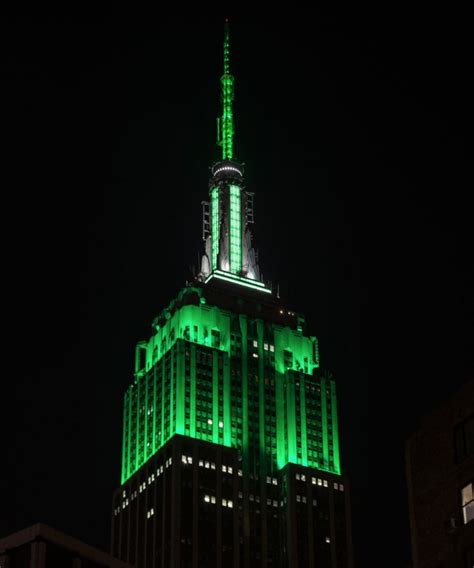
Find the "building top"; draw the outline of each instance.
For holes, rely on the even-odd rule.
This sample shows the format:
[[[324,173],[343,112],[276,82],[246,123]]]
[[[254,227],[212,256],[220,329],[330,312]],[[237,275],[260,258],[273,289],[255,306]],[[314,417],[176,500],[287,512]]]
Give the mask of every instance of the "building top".
[[[474,413],[474,378],[466,383],[460,388],[448,399],[439,404],[436,408],[422,417],[419,428],[412,435],[408,441],[408,445],[414,443],[417,437],[425,435],[432,435],[438,430],[445,431],[447,427],[453,427],[467,418]]]
[[[133,568],[128,564],[115,558],[110,555],[66,534],[59,531],[45,524],[39,523],[0,539],[0,568],[9,567],[5,559],[14,555],[16,549],[23,548],[27,545],[37,542],[41,542],[52,545],[65,551],[72,553],[75,557],[89,561],[94,566],[109,568]],[[41,568],[48,564],[41,563],[41,552],[32,552],[29,565]],[[36,555],[39,557],[35,560],[33,556]],[[13,562],[10,566],[16,566]]]
[[[176,298],[153,320],[152,327],[159,330],[174,314],[178,310],[185,305],[209,305],[218,307],[229,312],[244,314],[256,318],[261,318],[276,325],[287,327],[302,333],[306,333],[306,322],[304,316],[289,309],[279,300],[273,296],[261,295],[255,290],[240,287],[239,285],[218,280],[214,280],[206,285],[198,282],[181,290]]]
[[[320,368],[318,339],[308,334],[303,316],[286,308],[260,271],[257,253],[253,246],[250,227],[254,223],[253,194],[246,189],[243,166],[234,156],[232,103],[234,80],[230,74],[229,51],[229,32],[227,23],[224,42],[224,74],[221,81],[223,113],[218,123],[219,131],[218,140],[223,149],[222,158],[211,167],[210,201],[203,203],[203,238],[205,245],[200,272],[153,321],[153,331],[150,338],[139,342],[136,347],[134,380],[125,393],[122,457],[122,483],[126,482],[176,434],[237,449],[245,470],[266,477],[263,472],[278,472],[290,463],[340,475],[339,439],[336,388],[332,375]]]
[[[451,397],[430,413],[423,417],[420,427],[408,440],[406,446],[406,456],[409,479],[413,485],[414,494],[427,494],[440,490],[444,491],[447,486],[456,486],[465,478],[474,477],[474,380],[470,380]]]

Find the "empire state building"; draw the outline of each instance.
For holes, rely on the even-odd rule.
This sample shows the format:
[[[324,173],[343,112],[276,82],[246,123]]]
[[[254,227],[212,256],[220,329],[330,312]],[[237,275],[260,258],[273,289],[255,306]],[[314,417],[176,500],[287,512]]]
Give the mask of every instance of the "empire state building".
[[[330,372],[321,369],[317,337],[310,334],[304,316],[288,308],[263,278],[251,239],[254,220],[254,195],[246,183],[243,164],[235,158],[233,104],[235,81],[231,73],[229,27],[225,25],[223,74],[220,81],[222,114],[218,120],[218,142],[222,151],[221,159],[212,165],[208,199],[203,204],[203,253],[199,274],[193,283],[183,288],[152,322],[151,337],[135,346],[135,374],[124,396],[121,484],[113,497],[111,554],[140,568],[191,568],[284,567],[345,568],[353,566],[348,481],[341,475],[336,384]]]

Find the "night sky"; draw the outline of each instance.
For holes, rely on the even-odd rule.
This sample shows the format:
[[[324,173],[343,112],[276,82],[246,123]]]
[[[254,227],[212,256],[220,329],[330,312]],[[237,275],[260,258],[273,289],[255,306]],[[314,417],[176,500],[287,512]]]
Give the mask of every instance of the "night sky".
[[[305,314],[312,334],[319,336],[322,366],[334,372],[338,386],[343,468],[352,481],[354,532],[358,566],[364,567],[383,550],[384,566],[403,566],[410,556],[403,455],[405,439],[416,427],[421,416],[473,375],[473,329],[472,178],[467,166],[468,109],[472,106],[468,36],[455,17],[389,14],[377,22],[314,19],[260,21],[232,18],[231,66],[236,79],[236,157],[246,163],[247,185],[256,193],[256,236],[263,276],[279,286],[286,305]],[[215,136],[222,57],[222,18],[178,21],[168,18],[149,27],[11,24],[2,39],[2,219],[4,372],[0,400],[2,423],[0,462],[0,537],[39,521],[108,550],[112,492],[119,485],[122,396],[132,377],[135,342],[149,337],[153,318],[172,300],[191,275],[201,249],[201,201],[207,198],[208,167],[219,157]]]

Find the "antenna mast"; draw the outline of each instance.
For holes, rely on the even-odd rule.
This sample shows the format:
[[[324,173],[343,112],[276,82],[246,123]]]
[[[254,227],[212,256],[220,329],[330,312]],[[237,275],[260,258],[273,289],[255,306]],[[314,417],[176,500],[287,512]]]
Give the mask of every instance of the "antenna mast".
[[[234,98],[234,78],[230,73],[230,31],[228,19],[226,18],[224,28],[224,73],[221,78],[221,90],[222,112],[222,117],[218,118],[218,145],[222,147],[222,159],[233,159],[233,141],[234,131],[232,103]]]

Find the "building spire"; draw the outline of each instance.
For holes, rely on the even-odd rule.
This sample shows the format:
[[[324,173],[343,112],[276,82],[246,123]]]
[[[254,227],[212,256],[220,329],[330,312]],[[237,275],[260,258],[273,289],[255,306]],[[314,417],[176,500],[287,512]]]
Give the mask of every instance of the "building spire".
[[[224,73],[221,78],[221,90],[222,112],[222,117],[218,118],[218,145],[222,147],[222,159],[233,159],[233,141],[234,131],[232,103],[234,96],[234,78],[230,73],[230,30],[228,18],[226,19],[224,26]]]
[[[251,226],[254,222],[253,205],[253,193],[247,191],[244,178],[244,166],[234,158],[233,145],[234,128],[232,103],[234,96],[234,78],[230,70],[230,36],[229,23],[226,18],[224,28],[223,63],[223,73],[221,80],[222,115],[217,119],[218,133],[217,140],[222,149],[222,157],[211,166],[212,177],[209,181],[210,202],[203,202],[203,228],[202,232],[205,248],[201,263],[201,269],[197,279],[207,284],[212,279],[221,280],[253,289],[270,295],[273,291],[265,285],[259,269],[257,254],[252,244]]]

